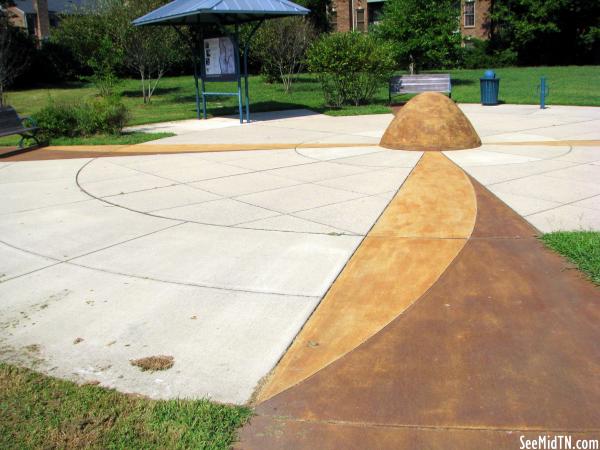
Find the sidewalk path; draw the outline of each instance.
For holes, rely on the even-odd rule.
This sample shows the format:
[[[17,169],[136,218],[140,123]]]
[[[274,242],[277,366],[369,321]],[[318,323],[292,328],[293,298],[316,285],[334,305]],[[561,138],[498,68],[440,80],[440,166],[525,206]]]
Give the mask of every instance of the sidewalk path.
[[[519,449],[519,436],[557,433],[592,438],[600,434],[600,327],[600,291],[535,239],[536,230],[475,181],[447,174],[460,170],[441,154],[426,153],[329,291],[258,395],[257,415],[241,433],[240,449],[318,449],[410,448]],[[384,239],[389,232],[385,248],[373,248],[371,240]],[[414,198],[417,212],[407,217],[405,208]],[[421,270],[410,270],[415,263]],[[363,288],[368,279],[370,290]]]

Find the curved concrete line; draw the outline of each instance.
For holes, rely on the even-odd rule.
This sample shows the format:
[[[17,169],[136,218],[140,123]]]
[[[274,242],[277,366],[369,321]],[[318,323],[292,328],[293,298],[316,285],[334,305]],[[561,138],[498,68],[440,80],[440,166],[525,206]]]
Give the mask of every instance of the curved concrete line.
[[[241,229],[266,232],[283,233],[325,235],[329,235],[329,232],[316,232],[276,229],[267,229],[243,226],[244,223],[229,225],[225,225],[178,218],[157,214],[152,211],[141,211],[107,200],[113,197],[118,197],[118,194],[104,197],[99,197],[90,192],[80,183],[79,178],[81,172],[92,162],[98,160],[98,158],[94,158],[84,164],[78,171],[75,178],[75,181],[78,188],[91,199],[96,200],[105,204],[132,212],[151,217],[184,223],[191,223],[204,226],[218,228]],[[362,236],[346,229],[336,228],[342,232],[338,235],[351,236]],[[280,216],[286,214],[277,211],[251,204],[249,205],[279,214]],[[303,220],[314,223],[318,225],[330,226],[310,219],[299,218]],[[224,199],[230,198],[239,202],[250,204],[230,197],[220,197]],[[185,183],[178,183],[176,182],[172,185],[188,185]],[[364,198],[377,196],[374,194],[372,195],[364,195]],[[215,200],[208,200],[197,204],[206,203]],[[144,189],[143,191],[155,189]],[[142,191],[133,191],[137,193]]]
[[[467,175],[441,153],[426,153],[345,267],[313,314],[256,396],[257,402],[262,402],[306,379],[351,351],[371,337],[404,312],[436,282],[464,247],[474,228],[477,212],[475,191]]]

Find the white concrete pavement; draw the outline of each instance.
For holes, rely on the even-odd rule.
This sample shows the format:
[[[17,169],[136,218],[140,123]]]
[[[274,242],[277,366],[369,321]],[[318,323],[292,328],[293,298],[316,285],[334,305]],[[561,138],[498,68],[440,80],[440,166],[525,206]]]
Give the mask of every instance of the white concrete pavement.
[[[294,150],[185,154],[8,163],[0,176],[4,201],[0,222],[0,355],[3,360],[34,366],[41,371],[78,381],[98,380],[102,385],[159,398],[206,397],[225,402],[246,403],[259,381],[273,367],[421,155],[413,152],[388,152],[376,147],[337,149],[334,160],[328,149],[309,149],[306,156]],[[142,372],[128,363],[132,359],[163,353],[175,357],[175,367],[165,372]]]
[[[319,114],[306,110],[294,110],[269,113],[255,113],[251,124],[240,125],[236,117],[217,118],[206,120],[190,120],[132,127],[131,130],[146,131],[169,131],[178,135],[154,141],[150,144],[246,144],[259,143],[263,144],[282,143],[304,144],[333,143],[369,144],[377,145],[393,115],[387,114],[335,117]],[[600,108],[592,107],[553,106],[543,110],[535,105],[510,105],[484,106],[476,104],[461,104],[460,107],[474,125],[484,143],[495,143],[507,141],[542,141],[563,139],[592,140],[600,139]]]
[[[447,152],[446,155],[542,232],[565,230],[600,230],[600,147],[545,146],[485,145],[479,149]]]
[[[170,154],[22,162],[0,162],[0,342],[0,359],[32,366],[47,373],[79,381],[99,380],[102,385],[159,398],[207,396],[222,402],[246,403],[263,376],[274,366],[360,242],[419,159],[422,153],[386,150],[376,145],[392,115],[333,117],[298,111],[259,116],[254,124],[241,126],[228,118],[145,126],[146,130],[173,130],[179,135],[149,144],[290,144],[290,149]],[[542,231],[561,229],[600,229],[600,146],[540,145],[537,141],[600,139],[600,108],[555,107],[542,111],[533,106],[504,105],[488,108],[475,105],[461,105],[485,141],[482,148],[445,154]],[[159,354],[173,355],[176,365],[165,372],[142,372],[128,360]],[[348,147],[301,148],[299,143],[353,144]],[[535,142],[529,145],[510,145],[522,141]]]

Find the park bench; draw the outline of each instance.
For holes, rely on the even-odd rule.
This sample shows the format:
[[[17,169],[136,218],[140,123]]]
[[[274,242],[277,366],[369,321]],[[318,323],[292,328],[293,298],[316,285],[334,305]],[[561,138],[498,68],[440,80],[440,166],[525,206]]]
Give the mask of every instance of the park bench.
[[[0,137],[15,135],[20,135],[21,137],[18,145],[21,150],[26,139],[33,139],[39,146],[39,142],[36,136],[38,128],[36,122],[31,117],[20,117],[12,107],[7,107],[3,108],[0,108]]]
[[[419,75],[405,75],[392,77],[389,82],[389,99],[391,104],[392,95],[421,93],[429,91],[447,93],[451,98],[451,80],[449,74],[421,74]]]

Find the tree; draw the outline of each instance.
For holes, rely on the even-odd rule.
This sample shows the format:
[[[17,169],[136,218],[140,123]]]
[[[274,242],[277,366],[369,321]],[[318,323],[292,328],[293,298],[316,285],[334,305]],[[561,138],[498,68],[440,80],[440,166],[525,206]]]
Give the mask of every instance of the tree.
[[[124,60],[125,64],[139,74],[141,82],[143,102],[148,104],[160,80],[171,65],[177,58],[177,52],[179,37],[171,27],[136,27],[129,25],[132,20],[164,4],[161,0],[137,0],[139,1],[126,3],[122,11],[122,16],[125,20],[124,26]]]
[[[11,25],[8,18],[6,10],[0,10],[0,107],[5,107],[5,95],[6,89],[14,80],[17,76],[25,70],[29,62],[29,52],[32,45],[27,36],[19,30]]]
[[[331,31],[331,26],[329,22],[328,11],[331,6],[331,0],[297,0],[296,3],[310,10],[310,11],[307,17],[318,33],[327,32]]]
[[[70,49],[76,58],[92,72],[91,79],[98,88],[102,96],[109,96],[112,92],[115,84],[118,79],[117,75],[127,69],[131,70],[140,77],[143,103],[149,102],[160,80],[175,59],[180,58],[184,47],[173,29],[166,27],[136,27],[131,24],[132,20],[164,4],[161,0],[97,0],[76,13],[63,18],[52,39]]]
[[[314,27],[309,20],[297,17],[288,17],[266,21],[259,30],[253,44],[253,49],[255,56],[261,63],[261,70],[269,82],[282,81],[286,94],[290,89],[293,81],[293,77],[303,69],[306,51],[316,36]]]
[[[582,0],[505,0],[495,3],[491,14],[492,24],[492,47],[500,49],[510,49],[517,52],[519,64],[583,64],[600,62],[600,3],[596,1]]]
[[[118,79],[117,73],[123,62],[123,24],[116,21],[110,14],[123,4],[118,0],[98,0],[78,9],[72,14],[63,17],[60,23],[51,36],[52,41],[69,49],[81,65],[88,68],[92,74],[90,79],[96,86],[102,96],[110,96]]]
[[[431,68],[451,67],[456,65],[460,59],[461,37],[459,30],[458,19],[459,11],[454,0],[387,0],[384,6],[381,23],[373,28],[375,33],[394,44],[396,56],[399,65],[409,68],[411,73],[417,70]]]

